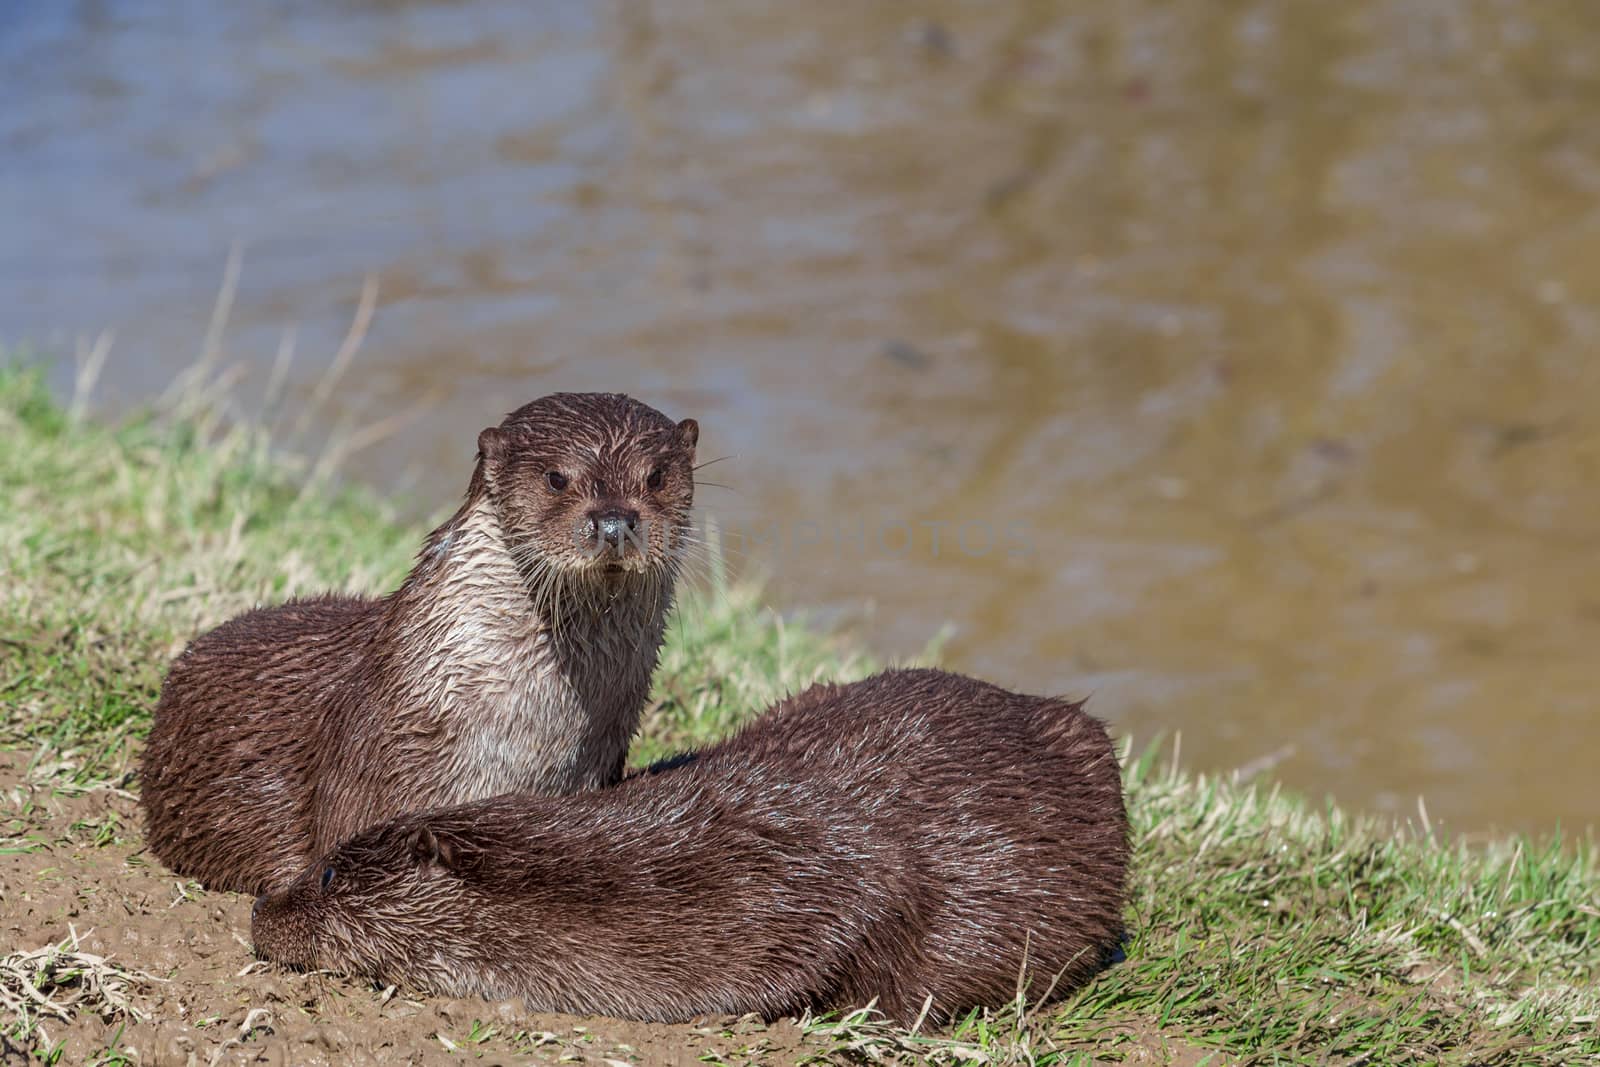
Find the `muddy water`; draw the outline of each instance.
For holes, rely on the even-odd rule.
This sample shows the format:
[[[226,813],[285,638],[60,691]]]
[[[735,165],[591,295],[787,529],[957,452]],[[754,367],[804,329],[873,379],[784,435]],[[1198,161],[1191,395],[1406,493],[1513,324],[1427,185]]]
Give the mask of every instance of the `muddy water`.
[[[912,653],[947,619],[950,663],[1024,688],[1084,693],[1124,731],[1182,730],[1184,760],[1204,768],[1265,767],[1295,787],[1377,810],[1428,811],[1463,829],[1600,824],[1600,493],[1600,9],[1584,0],[1074,3],[812,4],[395,2],[309,4],[28,5],[0,24],[11,101],[0,112],[0,336],[67,353],[80,333],[117,332],[99,395],[114,406],[149,397],[195,357],[230,242],[245,253],[226,346],[261,391],[286,327],[295,327],[290,399],[304,404],[344,331],[365,275],[380,279],[379,309],[360,358],[318,426],[359,426],[416,406],[418,421],[350,462],[354,474],[443,505],[462,488],[476,430],[515,403],[554,388],[625,388],[703,422],[711,507],[741,557],[773,571],[776,602],[860,619],[883,654]]]

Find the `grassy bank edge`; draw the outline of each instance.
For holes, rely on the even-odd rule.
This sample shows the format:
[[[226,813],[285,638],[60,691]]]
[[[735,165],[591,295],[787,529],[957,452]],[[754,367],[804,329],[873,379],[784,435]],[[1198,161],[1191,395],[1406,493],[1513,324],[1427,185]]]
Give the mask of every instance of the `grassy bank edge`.
[[[975,1016],[943,1035],[908,1035],[859,1016],[809,1024],[830,1056],[975,1062],[1104,1062],[1175,1044],[1215,1051],[1223,1061],[1538,1063],[1599,1062],[1600,875],[1592,842],[1512,837],[1478,847],[1310,803],[1269,786],[1185,773],[1147,751],[1126,764],[1137,849],[1127,960],[1068,1000],[1035,1013],[1022,1005]],[[33,751],[33,772],[69,788],[109,777],[125,782],[166,662],[190,636],[251,605],[318,588],[385,589],[403,574],[421,537],[368,492],[306,479],[316,467],[276,453],[260,431],[208,417],[192,402],[116,424],[76,420],[50,396],[39,371],[12,366],[0,374],[0,600],[0,742]],[[846,640],[783,619],[763,606],[759,587],[709,574],[687,593],[674,621],[636,757],[641,760],[717,737],[783,693],[823,677],[857,677],[874,665]]]

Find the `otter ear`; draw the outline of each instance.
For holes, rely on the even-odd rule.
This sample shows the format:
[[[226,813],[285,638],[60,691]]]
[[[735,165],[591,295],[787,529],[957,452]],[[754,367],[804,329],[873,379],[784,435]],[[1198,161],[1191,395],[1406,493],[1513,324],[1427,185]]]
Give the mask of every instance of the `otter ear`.
[[[482,430],[478,438],[478,453],[480,458],[491,461],[497,461],[503,456],[506,445],[506,435],[497,427],[490,427]]]
[[[685,418],[677,425],[680,440],[684,445],[692,450],[698,444],[699,428],[697,421],[692,418]]]
[[[456,843],[448,837],[437,835],[428,826],[420,826],[412,833],[410,845],[412,856],[418,866],[426,870],[454,871],[459,859]]]

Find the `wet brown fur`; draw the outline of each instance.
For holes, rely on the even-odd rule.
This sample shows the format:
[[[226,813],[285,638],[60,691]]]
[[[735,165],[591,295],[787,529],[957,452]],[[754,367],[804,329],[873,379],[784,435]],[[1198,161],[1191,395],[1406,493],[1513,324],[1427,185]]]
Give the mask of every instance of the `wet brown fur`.
[[[876,1004],[894,1021],[910,1023],[931,994],[935,1022],[973,1006],[1007,1003],[1022,983],[1031,1000],[1076,988],[1101,967],[1120,937],[1129,846],[1119,767],[1103,724],[1069,701],[1018,695],[976,680],[932,670],[890,671],[853,685],[819,685],[781,702],[737,736],[655,773],[636,774],[614,788],[559,798],[509,796],[394,820],[343,843],[281,893],[258,900],[252,931],[257,954],[292,965],[338,969],[445,995],[523,998],[530,1009],[672,1021],[707,1013],[783,1015]]]
[[[151,850],[175,871],[217,888],[255,893],[283,884],[340,839],[392,816],[517,790],[556,794],[616,782],[648,692],[692,508],[695,422],[679,423],[622,394],[556,394],[528,404],[482,434],[469,490],[458,512],[429,536],[412,571],[395,592],[376,598],[329,594],[251,611],[194,640],[172,666],[163,686],[142,767],[142,800]],[[589,517],[633,511],[640,519],[638,537],[598,552]],[[558,492],[548,478],[552,470],[568,480]]]

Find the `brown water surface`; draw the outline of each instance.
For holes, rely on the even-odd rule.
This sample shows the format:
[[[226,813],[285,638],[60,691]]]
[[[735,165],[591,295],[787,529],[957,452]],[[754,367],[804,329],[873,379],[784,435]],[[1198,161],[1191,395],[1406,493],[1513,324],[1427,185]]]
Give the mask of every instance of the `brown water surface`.
[[[356,427],[421,403],[421,420],[350,463],[354,474],[442,507],[463,489],[476,431],[516,404],[556,388],[620,388],[702,421],[712,480],[703,497],[743,555],[774,571],[775,601],[851,618],[869,602],[868,633],[884,655],[911,654],[949,619],[948,662],[1021,688],[1083,693],[1124,732],[1182,731],[1185,761],[1209,769],[1265,764],[1293,787],[1378,810],[1428,810],[1462,829],[1599,824],[1600,441],[1600,7],[1586,0],[930,3],[362,2],[214,5],[28,4],[0,21],[0,53],[13,93],[0,115],[0,337],[52,353],[105,326],[117,333],[100,396],[116,406],[149,398],[195,358],[230,242],[245,252],[226,343],[260,394],[287,326],[297,328],[289,395],[302,404],[326,368],[367,273],[380,279],[379,310],[362,354],[321,423]]]

